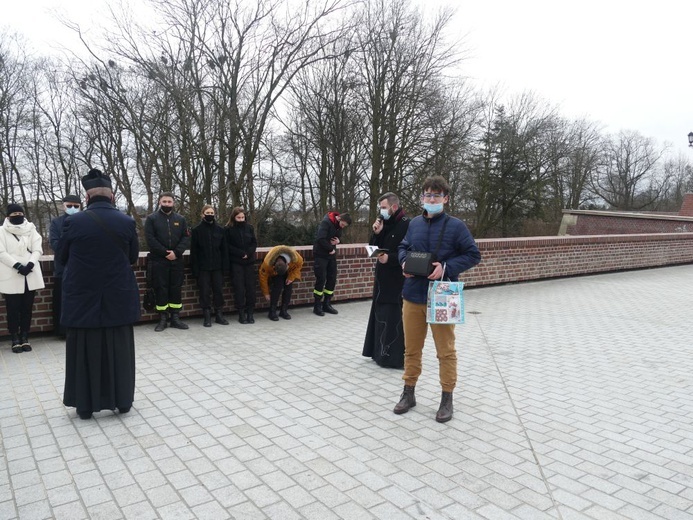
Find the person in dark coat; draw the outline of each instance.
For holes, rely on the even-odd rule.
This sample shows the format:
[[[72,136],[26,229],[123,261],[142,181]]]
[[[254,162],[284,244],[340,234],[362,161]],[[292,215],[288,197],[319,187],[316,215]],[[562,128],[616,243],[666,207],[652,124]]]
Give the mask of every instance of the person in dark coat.
[[[63,214],[51,220],[49,232],[49,239],[50,245],[54,253],[54,268],[53,273],[54,281],[52,295],[53,323],[53,329],[56,334],[62,337],[65,337],[65,329],[60,322],[62,291],[62,279],[63,267],[57,249],[65,220],[71,215],[75,214],[81,210],[81,199],[76,195],[67,195],[62,199],[64,211]]]
[[[184,264],[183,255],[190,245],[190,231],[184,217],[174,211],[174,195],[169,192],[163,192],[159,198],[159,209],[148,216],[145,222],[145,234],[146,242],[150,252],[147,259],[151,263],[152,285],[154,289],[156,298],[156,310],[161,315],[154,331],[160,332],[166,329],[170,311],[170,323],[172,328],[185,330],[189,328],[187,324],[181,321],[179,315],[182,308],[182,287],[184,280]]]
[[[317,230],[316,237],[313,247],[315,284],[314,289],[314,314],[323,317],[325,313],[338,314],[337,310],[330,304],[336,286],[337,272],[337,262],[336,258],[337,246],[341,240],[342,230],[352,223],[349,213],[329,212],[320,223]]]
[[[455,344],[455,324],[427,324],[427,301],[429,282],[446,278],[456,281],[461,273],[477,265],[482,258],[474,239],[464,222],[445,213],[444,207],[449,201],[450,189],[446,180],[440,176],[433,176],[424,180],[421,198],[424,213],[412,219],[405,236],[398,248],[398,257],[403,269],[405,280],[402,291],[403,303],[403,322],[405,341],[404,389],[399,401],[393,410],[395,414],[405,413],[416,405],[415,386],[422,370],[422,353],[429,326],[432,333],[439,362],[439,378],[442,390],[440,407],[436,415],[436,422],[448,422],[453,416],[452,394],[457,382],[457,358]],[[428,276],[408,274],[406,264],[407,252],[427,252],[432,254],[432,271]]]
[[[245,209],[236,206],[233,211],[225,229],[228,251],[228,256],[234,294],[235,305],[239,314],[239,321],[242,325],[255,323],[253,312],[256,302],[256,293],[255,254],[257,246],[257,242],[253,227],[247,222]]]
[[[134,219],[122,213],[115,207],[110,178],[97,169],[93,169],[81,180],[86,193],[87,209],[66,219],[58,246],[60,261],[64,264],[61,323],[66,327],[66,363],[64,396],[63,401],[66,406],[75,407],[81,420],[91,418],[93,412],[118,409],[123,414],[129,412],[133,403],[135,386],[135,346],[133,326],[140,318],[139,288],[132,267],[140,255]]]
[[[402,368],[404,364],[404,336],[402,322],[402,288],[405,280],[398,260],[397,249],[409,226],[409,220],[400,206],[398,196],[393,193],[386,193],[378,199],[380,213],[373,225],[373,232],[369,244],[388,251],[379,255],[376,260],[373,299],[362,355],[373,359],[379,366],[393,368]]]
[[[215,322],[224,325],[229,325],[223,314],[224,303],[223,290],[223,268],[227,253],[224,228],[216,223],[215,209],[210,205],[205,205],[202,209],[202,221],[192,231],[190,251],[190,260],[193,276],[197,279],[200,305],[203,310],[203,326],[212,327],[212,301],[215,309]]]

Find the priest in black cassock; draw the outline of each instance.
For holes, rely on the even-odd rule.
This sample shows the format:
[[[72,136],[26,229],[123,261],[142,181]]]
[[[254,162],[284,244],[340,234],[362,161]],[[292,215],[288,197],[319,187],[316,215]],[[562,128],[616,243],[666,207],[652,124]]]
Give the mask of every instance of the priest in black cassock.
[[[66,330],[66,376],[63,402],[66,406],[75,407],[80,419],[90,419],[93,412],[118,409],[121,414],[129,412],[134,399],[135,381],[135,351],[133,325],[140,318],[140,304],[138,287],[132,265],[138,260],[139,248],[134,219],[120,212],[115,206],[110,178],[97,169],[93,169],[81,180],[86,193],[87,210],[66,218],[58,248],[64,266],[61,321]]]
[[[390,368],[402,368],[404,364],[404,339],[402,317],[402,289],[404,278],[397,256],[397,248],[407,232],[409,221],[400,205],[399,197],[389,191],[378,198],[379,214],[372,227],[373,231],[369,244],[388,250],[376,258],[373,299],[362,355],[371,358],[380,366]]]

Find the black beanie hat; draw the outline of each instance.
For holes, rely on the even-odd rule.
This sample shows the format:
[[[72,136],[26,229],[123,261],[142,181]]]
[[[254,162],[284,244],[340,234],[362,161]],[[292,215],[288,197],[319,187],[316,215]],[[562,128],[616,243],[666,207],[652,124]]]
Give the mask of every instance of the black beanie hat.
[[[9,215],[13,213],[18,212],[24,213],[24,209],[20,204],[14,203],[12,203],[7,206],[7,215]]]

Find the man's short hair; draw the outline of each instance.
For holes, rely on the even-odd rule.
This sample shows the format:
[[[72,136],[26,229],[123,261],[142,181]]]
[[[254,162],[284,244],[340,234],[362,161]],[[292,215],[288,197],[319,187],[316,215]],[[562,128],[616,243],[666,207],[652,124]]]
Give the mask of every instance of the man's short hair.
[[[394,205],[398,205],[398,207],[400,203],[399,198],[395,193],[391,192],[387,192],[379,197],[377,201],[379,203],[383,201],[383,200],[387,200],[390,206]]]
[[[425,192],[429,190],[433,192],[440,192],[444,195],[449,195],[450,190],[449,185],[445,178],[441,176],[433,176],[426,178],[423,184],[423,191]]]
[[[169,197],[173,199],[175,203],[175,195],[171,192],[162,192],[159,196],[159,203],[163,197]]]
[[[351,225],[352,221],[352,220],[351,216],[347,213],[343,213],[339,215],[341,221],[344,221],[347,225]]]

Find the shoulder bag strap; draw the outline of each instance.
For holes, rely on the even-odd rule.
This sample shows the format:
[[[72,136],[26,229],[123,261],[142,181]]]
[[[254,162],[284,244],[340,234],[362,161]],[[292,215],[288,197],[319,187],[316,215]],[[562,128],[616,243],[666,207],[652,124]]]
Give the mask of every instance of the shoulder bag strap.
[[[88,215],[111,237],[116,244],[126,257],[129,261],[129,256],[128,251],[122,241],[110,228],[106,226],[101,217],[91,210],[88,209],[84,212]]]

